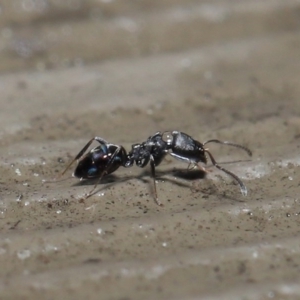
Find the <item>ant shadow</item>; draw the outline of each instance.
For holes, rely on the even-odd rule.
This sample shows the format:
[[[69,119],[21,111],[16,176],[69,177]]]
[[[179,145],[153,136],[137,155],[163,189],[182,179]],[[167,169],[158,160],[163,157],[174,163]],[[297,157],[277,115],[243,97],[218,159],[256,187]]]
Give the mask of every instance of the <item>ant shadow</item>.
[[[99,183],[98,178],[88,179],[84,179],[78,182],[73,184],[72,186],[86,186],[105,185],[105,187],[95,190],[90,196],[94,195],[100,192],[101,190],[106,189],[116,184],[129,181],[135,179],[139,180],[145,184],[149,184],[149,181],[153,180],[151,174],[150,170],[144,170],[138,175],[128,175],[121,178],[113,174],[105,175]],[[171,173],[175,177],[187,180],[188,181],[199,179],[202,179],[206,177],[206,173],[203,171],[198,169],[190,170],[186,169],[181,170],[172,168],[167,170],[157,171],[156,172],[155,180],[161,180],[169,182],[185,188],[191,187],[188,183],[181,182],[175,179],[169,178],[168,177]]]
[[[173,168],[169,169],[156,171],[155,180],[163,180],[182,187],[191,189],[191,185],[183,182],[176,179],[177,178],[183,179],[187,181],[193,181],[199,179],[204,179],[210,171],[208,173],[202,170],[197,168],[189,169],[182,169]],[[152,180],[152,178],[150,170],[143,170],[139,175],[135,176],[126,176],[121,178],[113,174],[109,174],[103,177],[100,183],[98,178],[90,179],[85,179],[78,182],[71,186],[96,186],[105,185],[103,188],[97,189],[89,195],[89,197],[99,193],[99,192],[117,184],[129,181],[135,179],[137,179],[145,184],[149,184],[149,180]],[[192,187],[197,192],[207,195],[207,196],[214,195],[227,199],[239,202],[244,202],[244,201],[236,197],[227,194],[223,192],[218,192],[217,188],[213,184],[212,187],[208,189],[204,189]],[[218,164],[229,164],[248,161],[252,160],[234,160],[236,161],[222,162]],[[214,165],[209,165],[205,168],[210,168]],[[170,174],[176,178],[169,178]],[[153,186],[152,188],[152,194],[153,192]]]
[[[107,188],[115,184],[126,182],[131,180],[136,179],[144,183],[148,183],[152,179],[150,171],[144,170],[138,175],[133,176],[127,175],[121,178],[115,175],[111,174],[104,176],[100,182],[98,182],[99,178],[88,179],[84,179],[78,182],[73,184],[72,186],[85,186],[102,185],[106,185]],[[188,174],[184,171],[176,170],[174,171],[173,169],[168,171],[162,171],[156,172],[155,180],[162,180],[171,182],[176,183],[182,186],[188,187],[188,184],[184,184],[180,182],[176,181],[176,179],[172,179],[165,177],[173,173],[174,176],[179,178],[188,179],[186,180],[200,179],[205,177],[205,172],[200,171],[192,172],[194,175]]]

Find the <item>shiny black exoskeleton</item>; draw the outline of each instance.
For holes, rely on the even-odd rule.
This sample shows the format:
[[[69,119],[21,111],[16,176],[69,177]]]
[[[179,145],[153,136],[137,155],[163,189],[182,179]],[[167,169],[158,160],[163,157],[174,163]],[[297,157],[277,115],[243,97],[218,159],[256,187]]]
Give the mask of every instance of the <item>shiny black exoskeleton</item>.
[[[120,166],[127,167],[131,167],[134,163],[140,167],[144,167],[150,163],[154,186],[155,197],[157,204],[161,205],[157,197],[155,177],[155,167],[159,165],[167,154],[171,155],[175,158],[186,162],[190,165],[196,166],[205,172],[205,169],[197,163],[201,162],[206,164],[208,155],[213,165],[229,175],[237,181],[240,186],[241,191],[243,195],[247,195],[247,188],[239,178],[234,174],[220,166],[215,160],[209,150],[203,147],[210,142],[228,145],[239,148],[247,152],[250,157],[252,155],[251,151],[246,147],[233,143],[214,139],[201,143],[185,133],[177,131],[168,131],[163,133],[158,132],[142,143],[132,145],[132,149],[127,153],[123,146],[111,144],[99,137],[95,137],[89,141],[71,162],[62,173],[62,175],[67,171],[74,161],[78,160],[78,164],[74,172],[74,176],[82,179],[99,178],[98,182],[87,196],[88,198],[92,193],[97,185],[105,175],[112,173],[117,170]],[[85,156],[84,154],[94,140],[99,142],[99,146],[92,149]]]
[[[89,145],[85,147],[83,152],[81,152],[76,156],[76,160],[82,157],[78,162],[77,166],[73,174],[76,178],[88,179],[101,177],[104,170],[106,170],[106,174],[112,173],[120,167],[126,159],[127,154],[124,148],[116,145],[107,143],[106,141],[100,138],[96,137],[91,141],[95,140],[99,142],[100,146],[94,148],[88,153],[83,157],[82,156],[84,152],[85,152]]]

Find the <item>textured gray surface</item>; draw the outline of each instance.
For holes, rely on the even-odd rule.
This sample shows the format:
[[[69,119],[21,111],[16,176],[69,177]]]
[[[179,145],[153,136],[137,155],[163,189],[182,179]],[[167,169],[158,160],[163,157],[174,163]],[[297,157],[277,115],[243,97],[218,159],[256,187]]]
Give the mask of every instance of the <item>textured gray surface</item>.
[[[115,1],[68,1],[68,6],[55,1],[6,1],[1,5],[0,94],[1,157],[0,170],[0,256],[1,268],[0,299],[54,299],[243,299],[299,299],[300,233],[299,183],[300,91],[300,42],[299,1]],[[93,182],[82,182],[70,177],[72,170],[59,182],[42,182],[54,178],[91,137],[98,135],[113,143],[122,144],[128,151],[132,143],[141,142],[154,132],[174,129],[185,131],[200,141],[217,138],[247,145],[254,153],[252,160],[239,150],[213,145],[209,148],[221,164],[242,178],[250,191],[247,197],[242,196],[237,185],[223,173],[210,166],[208,176],[204,179],[186,175],[186,165],[170,158],[157,168],[159,198],[165,207],[158,207],[154,201],[149,168],[121,169],[103,180],[94,196],[82,202],[80,198],[92,188]]]

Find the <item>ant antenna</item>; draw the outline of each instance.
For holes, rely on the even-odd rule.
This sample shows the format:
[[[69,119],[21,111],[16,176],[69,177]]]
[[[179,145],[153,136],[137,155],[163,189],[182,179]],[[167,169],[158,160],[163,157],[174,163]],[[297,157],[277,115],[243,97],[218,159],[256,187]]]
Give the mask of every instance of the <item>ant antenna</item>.
[[[208,149],[204,149],[204,150],[209,156],[214,166],[226,173],[237,181],[240,186],[241,192],[245,197],[247,194],[247,189],[243,182],[239,179],[239,177],[234,174],[226,169],[220,166],[216,161],[213,156],[209,151]],[[211,139],[213,140],[209,140],[203,143],[203,146],[209,143],[215,143],[232,146],[244,150],[250,156],[252,156],[252,152],[247,147],[237,144],[226,141],[222,141],[215,139]]]
[[[252,154],[251,150],[244,146],[230,142],[226,141],[222,141],[215,139],[211,139],[213,140],[209,140],[203,143],[203,146],[209,143],[215,143],[227,145],[242,149],[243,150],[250,156],[252,156]]]
[[[209,151],[208,149],[204,149],[204,150],[209,156],[211,160],[213,165],[217,168],[226,173],[237,181],[240,186],[241,192],[244,195],[242,196],[247,196],[247,189],[243,182],[239,179],[239,177],[234,174],[226,169],[220,166],[216,161],[213,156]]]

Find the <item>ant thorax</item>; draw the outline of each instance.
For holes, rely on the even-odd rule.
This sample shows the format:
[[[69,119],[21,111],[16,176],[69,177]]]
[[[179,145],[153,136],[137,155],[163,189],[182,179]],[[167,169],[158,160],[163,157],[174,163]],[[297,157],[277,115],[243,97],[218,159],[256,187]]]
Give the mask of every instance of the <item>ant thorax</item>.
[[[162,140],[166,142],[168,146],[171,146],[173,143],[174,138],[173,137],[173,133],[177,133],[177,131],[169,132],[171,131],[167,131],[163,133],[162,136]]]

